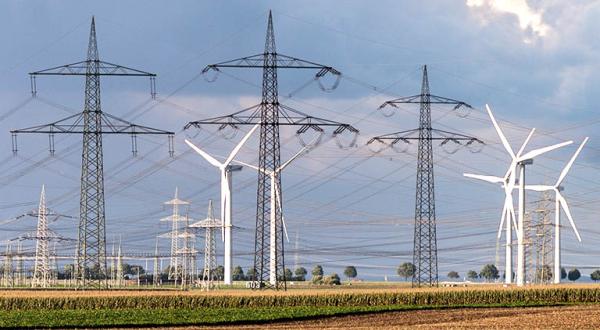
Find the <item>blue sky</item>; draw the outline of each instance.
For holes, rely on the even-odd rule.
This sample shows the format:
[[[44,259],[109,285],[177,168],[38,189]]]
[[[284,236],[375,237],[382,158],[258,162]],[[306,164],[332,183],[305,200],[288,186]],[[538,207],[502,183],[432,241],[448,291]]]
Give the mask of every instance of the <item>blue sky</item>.
[[[514,146],[521,144],[531,126],[538,129],[530,147],[572,139],[576,144],[536,160],[528,175],[532,183],[552,182],[584,136],[591,138],[565,183],[567,197],[584,241],[577,244],[570,228],[565,227],[563,261],[566,266],[596,267],[598,232],[594,231],[599,196],[597,132],[598,44],[596,40],[598,1],[469,0],[465,1],[380,1],[375,3],[356,1],[218,1],[102,1],[5,1],[0,4],[0,35],[5,51],[0,54],[1,129],[6,135],[1,141],[0,238],[2,242],[35,228],[35,219],[9,220],[36,207],[42,182],[46,184],[50,207],[65,214],[77,215],[80,165],[80,136],[56,137],[57,156],[48,158],[46,136],[19,136],[19,156],[11,156],[9,130],[53,121],[80,110],[83,102],[83,80],[78,78],[44,77],[38,79],[38,98],[12,111],[30,98],[28,72],[81,60],[85,58],[90,18],[95,14],[101,59],[157,73],[158,101],[149,100],[148,82],[142,79],[116,78],[102,80],[102,110],[140,124],[176,131],[177,159],[169,160],[165,140],[157,136],[138,140],[140,155],[132,159],[128,137],[110,137],[105,140],[107,235],[110,242],[122,235],[125,251],[152,251],[156,234],[169,229],[157,220],[170,212],[161,203],[171,198],[176,185],[185,199],[191,200],[190,217],[204,218],[208,199],[218,199],[218,171],[187,150],[182,139],[191,138],[216,155],[226,155],[241,135],[228,140],[211,130],[179,132],[188,121],[229,113],[259,101],[261,72],[229,70],[211,84],[197,74],[208,64],[262,52],[268,9],[273,10],[278,52],[334,66],[344,74],[339,89],[326,94],[314,83],[297,90],[313,78],[306,72],[280,72],[281,102],[311,114],[354,124],[361,130],[356,149],[342,150],[331,140],[297,161],[283,175],[284,203],[291,241],[286,247],[288,265],[298,262],[307,267],[323,263],[326,272],[339,271],[346,265],[357,265],[359,277],[378,279],[393,275],[398,264],[411,260],[414,202],[415,146],[402,153],[387,151],[376,154],[363,144],[372,136],[417,127],[418,108],[402,107],[390,118],[375,110],[384,100],[419,93],[421,65],[429,65],[431,93],[466,101],[478,108],[463,119],[445,107],[433,107],[434,126],[480,136],[488,145],[478,154],[463,150],[451,155],[436,148],[436,186],[440,275],[454,269],[462,273],[495,260],[497,228],[503,199],[502,189],[463,179],[462,172],[502,174],[509,161],[482,107],[489,102]],[[256,173],[245,169],[234,176],[234,222],[241,227],[234,243],[235,263],[247,268],[251,263],[256,195]],[[292,131],[282,131],[282,159],[290,157],[300,146]],[[65,236],[75,237],[76,222],[61,218],[52,227]],[[256,163],[257,145],[254,138],[239,158]],[[59,246],[63,254],[75,249],[71,246]],[[528,200],[532,203],[541,197],[530,193]],[[166,250],[169,242],[161,241],[161,249]]]

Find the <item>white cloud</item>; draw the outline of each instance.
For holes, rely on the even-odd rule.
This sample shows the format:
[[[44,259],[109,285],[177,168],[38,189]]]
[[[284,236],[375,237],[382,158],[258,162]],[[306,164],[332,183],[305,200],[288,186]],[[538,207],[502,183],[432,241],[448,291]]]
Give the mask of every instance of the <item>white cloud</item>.
[[[538,37],[545,37],[551,29],[549,25],[544,22],[542,15],[543,14],[542,10],[535,10],[529,6],[526,0],[467,0],[466,5],[473,8],[475,7],[484,9],[491,14],[511,14],[517,16],[520,28],[524,31]],[[526,38],[525,37],[524,42],[530,42],[530,39]]]

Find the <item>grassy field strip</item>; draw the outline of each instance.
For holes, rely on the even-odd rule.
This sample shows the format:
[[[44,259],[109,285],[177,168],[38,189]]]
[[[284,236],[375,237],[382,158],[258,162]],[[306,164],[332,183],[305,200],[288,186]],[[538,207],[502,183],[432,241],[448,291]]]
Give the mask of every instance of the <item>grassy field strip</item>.
[[[478,305],[444,306],[414,306],[400,305],[378,306],[341,306],[319,307],[313,306],[291,307],[265,307],[249,309],[245,308],[162,309],[109,309],[87,310],[57,310],[35,311],[31,310],[19,311],[0,311],[0,328],[66,328],[121,326],[164,326],[242,324],[309,319],[321,317],[408,310],[433,309],[492,307],[522,307],[549,306],[545,304],[512,304],[510,305]]]

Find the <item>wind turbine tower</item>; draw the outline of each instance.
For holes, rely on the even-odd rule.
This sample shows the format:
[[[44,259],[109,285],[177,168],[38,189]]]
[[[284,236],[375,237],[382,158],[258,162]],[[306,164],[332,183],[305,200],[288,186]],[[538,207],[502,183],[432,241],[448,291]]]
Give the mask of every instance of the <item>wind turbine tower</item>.
[[[241,170],[241,166],[229,165],[259,125],[255,125],[242,139],[236,146],[228,156],[224,162],[220,162],[198,147],[186,139],[186,144],[199,154],[211,164],[220,170],[221,184],[220,209],[221,215],[221,219],[224,219],[224,225],[222,229],[222,236],[224,240],[225,247],[224,252],[224,285],[232,285],[232,223],[232,173]]]
[[[515,153],[492,113],[490,107],[486,104],[486,108],[494,127],[504,147],[512,159],[508,169],[504,177],[472,174],[465,173],[464,176],[493,183],[501,183],[505,191],[505,200],[500,224],[499,235],[503,223],[506,221],[506,235],[507,241],[505,271],[507,284],[511,284],[512,270],[512,251],[510,247],[512,243],[511,238],[511,222],[515,221],[513,198],[512,194],[518,180],[518,214],[518,223],[513,223],[517,231],[517,285],[522,287],[525,283],[525,230],[524,226],[525,210],[525,166],[533,163],[533,159],[538,156],[561,147],[571,144],[572,140],[533,150],[523,154],[525,148],[536,129],[532,129],[519,150]]]
[[[276,285],[277,281],[277,238],[275,234],[277,223],[277,213],[281,214],[282,227],[288,242],[289,240],[282,209],[280,178],[281,172],[292,162],[298,157],[307,151],[309,147],[303,147],[303,148],[283,164],[273,171],[263,169],[253,165],[238,161],[236,162],[248,167],[252,168],[269,176],[273,196],[276,197],[271,199],[270,229],[270,264],[269,281],[272,286]]]
[[[538,191],[554,191],[555,195],[555,225],[554,270],[554,283],[560,283],[561,278],[561,253],[560,249],[561,243],[560,226],[561,208],[565,212],[578,241],[581,242],[581,237],[576,227],[566,200],[562,194],[564,188],[562,184],[572,165],[587,142],[589,138],[587,136],[580,145],[565,167],[562,170],[559,177],[554,185],[550,186],[546,185],[535,185],[527,186],[527,189]]]

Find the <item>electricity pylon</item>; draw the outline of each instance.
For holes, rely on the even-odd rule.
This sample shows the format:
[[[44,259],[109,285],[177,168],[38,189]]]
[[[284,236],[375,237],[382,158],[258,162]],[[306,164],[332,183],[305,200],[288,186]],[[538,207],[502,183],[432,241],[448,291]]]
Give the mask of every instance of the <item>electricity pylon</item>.
[[[151,95],[155,96],[154,74],[99,60],[94,18],[92,17],[86,60],[30,73],[33,96],[37,95],[36,77],[47,75],[74,76],[85,76],[85,98],[83,112],[65,118],[49,124],[11,131],[13,135],[13,152],[17,151],[16,134],[21,133],[40,133],[49,134],[50,153],[54,155],[54,134],[82,134],[83,140],[80,206],[80,216],[78,232],[77,267],[77,285],[82,288],[91,287],[106,288],[108,284],[106,249],[104,184],[102,135],[107,134],[129,134],[132,138],[132,153],[137,154],[136,136],[140,134],[163,134],[169,136],[169,150],[172,155],[173,132],[137,125],[103,112],[101,108],[100,89],[100,77],[105,76],[134,76],[149,77],[151,81]]]
[[[297,135],[302,134],[311,129],[319,134],[324,132],[323,127],[328,126],[335,127],[332,135],[336,136],[346,131],[356,134],[358,130],[350,125],[316,117],[310,116],[279,102],[278,89],[278,69],[309,69],[316,70],[315,80],[321,84],[320,79],[328,74],[335,76],[337,80],[332,88],[336,87],[341,76],[340,72],[331,67],[281,54],[276,51],[272,14],[269,12],[266,40],[263,53],[210,65],[204,68],[202,72],[206,74],[210,71],[217,73],[223,68],[249,68],[262,69],[262,99],[260,103],[229,115],[191,122],[186,125],[185,129],[192,127],[200,128],[201,125],[218,125],[219,130],[229,127],[237,129],[239,125],[252,125],[260,124],[259,166],[262,170],[258,172],[257,205],[255,240],[254,267],[256,271],[256,281],[252,283],[254,289],[272,288],[277,289],[286,289],[286,285],[284,273],[284,243],[282,229],[281,211],[276,210],[275,224],[276,250],[276,269],[277,279],[274,285],[269,283],[270,271],[270,242],[271,230],[270,226],[271,200],[276,197],[272,195],[271,182],[268,173],[272,172],[280,166],[280,126],[298,126]],[[282,178],[278,178],[276,183],[279,187]]]
[[[189,227],[190,218],[186,216],[185,218],[183,230],[179,235],[183,242],[182,247],[178,250],[178,254],[181,256],[182,272],[182,287],[185,288],[188,284],[191,285],[193,284],[195,273],[195,258],[197,251],[195,248],[195,240],[196,236],[192,228]]]
[[[534,232],[535,238],[533,247],[535,255],[535,283],[542,284],[546,284],[550,283],[552,279],[553,247],[553,227],[551,215],[553,214],[552,205],[553,200],[549,191],[544,191],[542,194],[542,198],[538,203],[538,208],[533,211],[537,216],[537,221],[534,227]]]
[[[419,128],[374,137],[367,144],[375,142],[388,143],[392,146],[399,142],[408,143],[412,140],[418,141],[415,216],[414,239],[413,262],[415,269],[412,280],[412,287],[418,287],[422,285],[438,286],[438,268],[434,179],[433,140],[439,140],[442,146],[451,143],[459,145],[464,142],[468,147],[475,143],[484,143],[477,138],[461,134],[432,128],[431,121],[431,104],[454,105],[454,111],[460,107],[473,108],[465,102],[430,94],[427,67],[425,64],[423,71],[421,93],[417,95],[390,100],[381,105],[380,109],[388,105],[396,107],[401,104],[420,104]]]
[[[48,224],[45,191],[45,187],[43,184],[40,196],[40,200],[38,210],[38,214],[36,249],[34,271],[32,282],[32,287],[40,286],[44,288],[48,287],[51,275],[49,246],[50,236],[48,230]]]
[[[164,203],[166,205],[172,205],[172,215],[159,220],[162,221],[172,222],[171,231],[160,236],[171,239],[170,262],[168,276],[168,280],[174,280],[176,285],[178,279],[183,279],[183,263],[181,251],[184,246],[182,240],[182,236],[179,230],[179,223],[188,221],[187,216],[180,215],[179,205],[189,205],[189,202],[182,200],[178,198],[178,188],[176,188],[174,198]]]
[[[157,236],[156,241],[155,252],[153,268],[153,273],[154,271],[153,278],[153,284],[155,287],[159,285],[161,277],[162,271],[159,267],[159,253],[158,238]]]
[[[7,243],[5,256],[3,266],[3,286],[7,287],[11,287],[14,285],[13,276],[13,262],[12,247],[9,243],[8,245]]]
[[[202,276],[202,281],[201,285],[202,289],[208,291],[214,287],[213,280],[214,275],[213,271],[217,268],[216,253],[215,230],[224,226],[222,219],[215,219],[212,204],[212,200],[209,200],[207,215],[205,219],[192,224],[188,227],[195,228],[204,228],[205,230],[204,266]]]
[[[116,267],[116,285],[120,288],[123,284],[124,275],[123,264],[122,251],[121,238],[119,241],[117,256]]]

